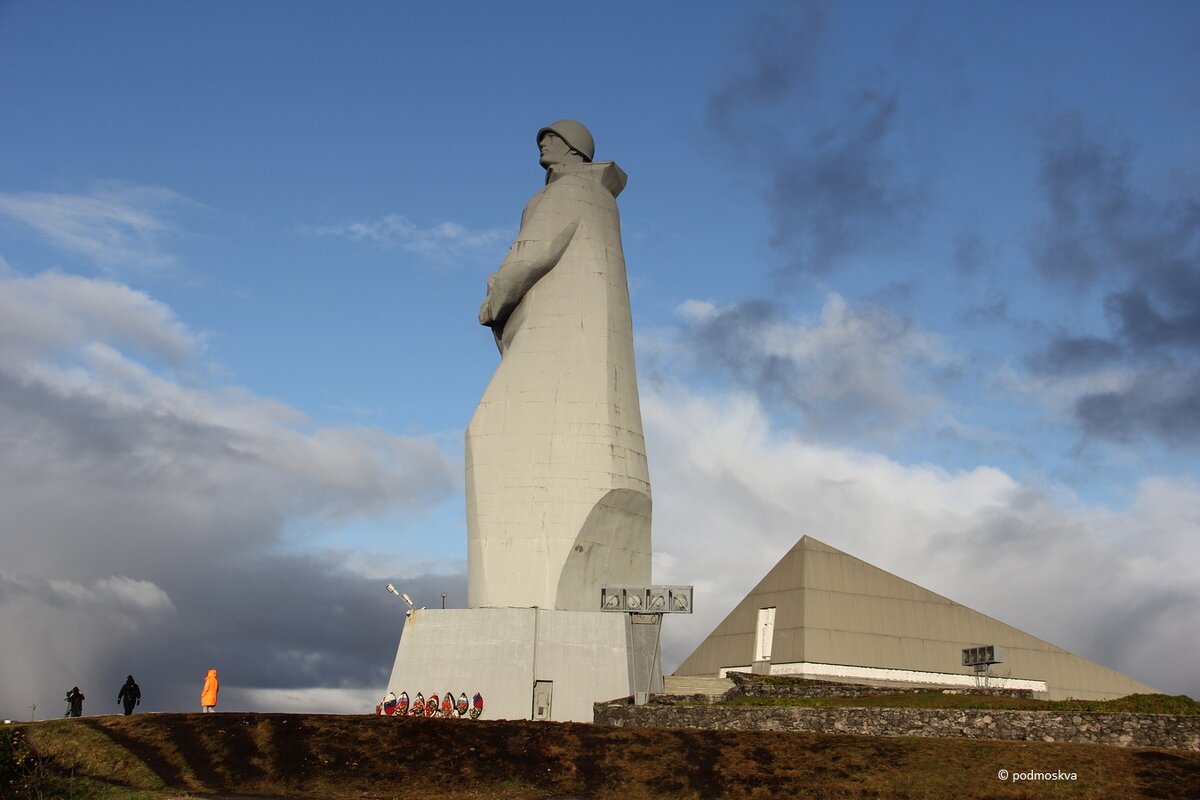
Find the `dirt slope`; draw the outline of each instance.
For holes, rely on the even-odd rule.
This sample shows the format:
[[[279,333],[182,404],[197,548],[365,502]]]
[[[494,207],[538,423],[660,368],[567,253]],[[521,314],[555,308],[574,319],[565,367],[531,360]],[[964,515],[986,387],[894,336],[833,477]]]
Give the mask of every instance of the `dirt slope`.
[[[386,718],[382,717],[222,713],[95,717],[8,726],[2,731],[33,756],[24,769],[35,769],[48,797],[68,789],[75,798],[238,796],[305,798],[620,798],[627,800],[650,798],[1018,798],[1041,797],[1118,798],[1200,798],[1200,754],[1078,745],[800,734],[617,728],[581,724]],[[1075,773],[1075,780],[1012,780],[1011,773]],[[27,783],[10,783],[9,797],[37,796]],[[1008,781],[996,776],[1008,769]]]

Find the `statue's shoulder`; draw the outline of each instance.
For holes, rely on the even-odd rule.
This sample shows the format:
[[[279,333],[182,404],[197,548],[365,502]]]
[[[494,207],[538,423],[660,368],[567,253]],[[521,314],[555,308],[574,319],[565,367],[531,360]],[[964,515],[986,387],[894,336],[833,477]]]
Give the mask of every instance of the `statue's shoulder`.
[[[558,164],[551,167],[547,174],[547,191],[552,191],[556,184],[561,184],[561,189],[570,186],[579,186],[593,190],[602,190],[615,199],[625,187],[628,175],[614,162],[593,162],[576,164]]]

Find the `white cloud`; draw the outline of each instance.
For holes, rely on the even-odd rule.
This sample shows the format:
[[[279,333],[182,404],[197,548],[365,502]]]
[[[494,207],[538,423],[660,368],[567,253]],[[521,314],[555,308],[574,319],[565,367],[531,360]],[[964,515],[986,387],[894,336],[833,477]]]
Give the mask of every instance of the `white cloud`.
[[[1194,543],[1200,531],[1200,494],[1194,481],[1163,477],[1143,481],[1130,508],[1117,510],[1083,504],[1061,487],[1022,485],[1004,472],[985,466],[952,473],[927,464],[903,465],[876,453],[817,444],[775,429],[754,396],[743,394],[699,395],[678,388],[643,392],[642,402],[655,498],[655,581],[696,584],[696,615],[670,619],[664,631],[665,667],[675,667],[802,535],[810,535],[913,582],[1169,692],[1200,693],[1191,665],[1200,659],[1200,645],[1188,632],[1200,609],[1200,566],[1194,559]]]
[[[712,302],[693,299],[687,299],[677,306],[676,313],[687,322],[696,323],[708,322],[718,317],[721,310]]]
[[[57,272],[44,272],[29,278],[11,271],[0,273],[0,358],[15,359],[37,358],[52,352],[66,352],[77,348],[82,344],[103,342],[113,345],[129,347],[167,362],[181,363],[203,348],[203,336],[188,330],[165,305],[125,285],[107,280],[95,280]]]
[[[108,269],[157,269],[173,266],[177,260],[164,247],[165,241],[177,235],[178,231],[167,218],[172,212],[185,207],[197,207],[195,203],[168,189],[148,186],[128,186],[114,182],[98,183],[87,195],[42,192],[0,193],[0,213],[31,227],[59,247],[84,256],[100,267]]]
[[[400,214],[390,214],[376,221],[351,222],[319,228],[314,231],[317,235],[342,236],[356,242],[367,242],[386,247],[396,247],[416,254],[435,264],[449,264],[482,254],[493,254],[511,238],[511,231],[489,229],[472,231],[457,223],[444,221],[423,229]]]
[[[151,582],[132,579],[124,576],[109,576],[96,582],[96,595],[101,598],[109,598],[119,606],[152,612],[163,610],[175,611],[175,607],[166,592]]]

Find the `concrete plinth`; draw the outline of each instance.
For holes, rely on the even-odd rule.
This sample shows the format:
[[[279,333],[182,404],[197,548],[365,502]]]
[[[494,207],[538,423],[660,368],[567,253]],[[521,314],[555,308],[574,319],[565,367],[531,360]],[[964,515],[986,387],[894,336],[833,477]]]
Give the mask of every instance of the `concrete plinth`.
[[[544,719],[592,722],[594,703],[632,695],[636,692],[661,691],[662,682],[658,643],[660,617],[603,612],[562,611],[527,608],[417,610],[407,619],[387,690],[399,695],[406,690],[410,696],[465,692],[468,697],[479,691],[485,700],[483,719]]]

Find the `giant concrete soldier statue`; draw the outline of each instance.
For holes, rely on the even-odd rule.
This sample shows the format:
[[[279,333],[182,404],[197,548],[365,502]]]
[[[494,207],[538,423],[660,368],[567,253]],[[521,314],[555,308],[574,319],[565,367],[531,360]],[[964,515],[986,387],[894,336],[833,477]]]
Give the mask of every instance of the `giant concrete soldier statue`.
[[[502,357],[466,431],[466,455],[469,607],[534,607],[565,610],[597,610],[602,584],[647,584],[651,577],[651,496],[636,382],[628,292],[616,198],[626,184],[626,174],[613,162],[593,162],[594,144],[588,129],[574,120],[560,120],[538,131],[537,142],[547,184],[527,202],[516,239],[498,270],[491,275],[478,320],[491,328]]]

